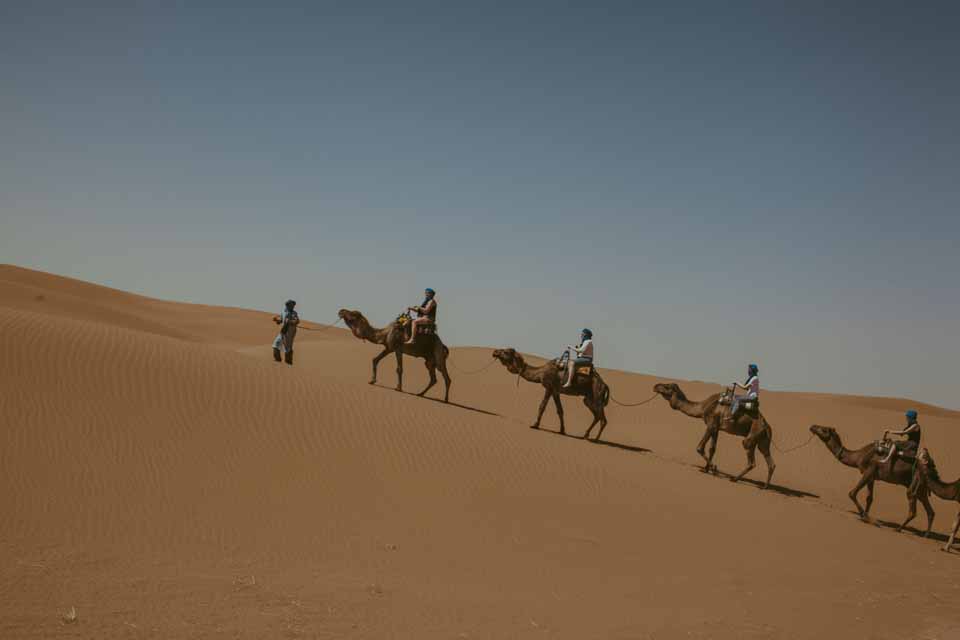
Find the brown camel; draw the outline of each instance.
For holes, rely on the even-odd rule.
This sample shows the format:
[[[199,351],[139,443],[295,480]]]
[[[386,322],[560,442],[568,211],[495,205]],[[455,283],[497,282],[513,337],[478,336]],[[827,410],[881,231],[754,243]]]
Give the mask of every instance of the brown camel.
[[[769,487],[770,481],[776,467],[770,452],[772,440],[772,428],[761,414],[755,419],[746,414],[740,414],[735,422],[730,422],[725,419],[729,416],[729,406],[720,404],[721,394],[714,394],[700,402],[691,402],[676,383],[659,383],[654,385],[653,390],[669,402],[671,408],[694,418],[701,418],[706,425],[706,430],[696,450],[705,460],[704,472],[716,472],[716,466],[712,462],[715,454],[720,430],[744,438],[743,445],[747,452],[747,465],[740,474],[730,479],[736,483],[756,466],[755,451],[758,446],[765,459],[768,472],[764,488]],[[709,454],[704,451],[708,440],[710,444]]]
[[[928,450],[924,448],[920,453],[917,461],[919,470],[925,484],[930,491],[942,499],[960,503],[960,479],[950,483],[944,483],[940,478],[935,462],[929,454]],[[943,550],[950,553],[960,526],[960,512],[958,512],[951,535]]]
[[[437,335],[419,335],[413,344],[406,344],[405,330],[399,319],[383,329],[373,328],[360,311],[341,309],[338,315],[356,337],[383,346],[383,351],[372,359],[372,376],[369,384],[375,384],[377,379],[377,367],[380,361],[392,352],[396,355],[398,380],[396,390],[402,392],[403,364],[402,358],[404,354],[418,358],[423,358],[430,378],[428,384],[418,395],[423,397],[437,382],[436,371],[438,367],[445,381],[444,402],[449,402],[451,380],[447,370],[447,360],[449,350]]]
[[[821,439],[830,452],[844,465],[856,468],[862,473],[861,478],[849,493],[849,497],[854,503],[861,518],[867,522],[871,521],[869,513],[873,500],[874,484],[876,480],[906,487],[909,506],[908,516],[898,528],[900,532],[916,516],[916,501],[920,500],[927,514],[928,523],[924,536],[928,535],[931,529],[935,513],[929,501],[929,489],[911,461],[905,461],[898,456],[892,462],[882,462],[884,456],[877,452],[876,443],[871,443],[856,450],[845,449],[835,429],[827,426],[813,425],[809,430]],[[865,509],[858,500],[857,496],[864,487],[868,488]]]
[[[528,381],[541,384],[544,388],[544,395],[539,407],[537,418],[531,428],[538,429],[544,412],[549,400],[553,398],[560,421],[560,433],[565,434],[564,412],[559,395],[583,396],[583,402],[593,415],[593,421],[582,438],[587,439],[595,426],[599,423],[600,427],[596,439],[599,440],[607,424],[604,407],[608,404],[610,395],[609,388],[596,371],[587,380],[578,375],[571,387],[563,387],[564,376],[562,368],[557,360],[552,360],[538,367],[528,365],[520,354],[513,348],[495,350],[492,355],[512,373],[516,374]]]

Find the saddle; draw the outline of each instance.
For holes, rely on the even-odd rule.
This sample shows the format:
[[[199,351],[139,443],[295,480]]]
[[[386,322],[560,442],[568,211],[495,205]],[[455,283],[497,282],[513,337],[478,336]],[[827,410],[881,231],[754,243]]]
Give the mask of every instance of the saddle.
[[[410,337],[411,326],[413,326],[412,319],[408,314],[400,314],[395,322],[403,329],[405,339],[409,339]],[[435,336],[437,332],[437,326],[435,322],[429,322],[427,323],[422,323],[417,325],[417,337],[422,336]]]
[[[760,408],[760,403],[759,398],[753,398],[749,399],[741,399],[738,405],[736,414],[731,416],[731,419],[735,419],[741,415],[746,415],[754,419],[759,418]],[[718,403],[723,406],[731,406],[733,401],[733,396],[729,389],[722,393]]]
[[[593,363],[578,364],[574,371],[574,378],[573,385],[575,386],[588,381],[594,374],[594,368]],[[564,373],[562,382],[566,384],[566,373],[569,360],[569,353],[563,353],[565,354],[556,360],[558,365]]]
[[[896,457],[906,463],[915,464],[917,459],[917,453],[915,449],[909,448],[904,448],[905,441],[881,440],[876,440],[876,451],[878,455],[885,458],[890,453],[891,447],[896,447]]]

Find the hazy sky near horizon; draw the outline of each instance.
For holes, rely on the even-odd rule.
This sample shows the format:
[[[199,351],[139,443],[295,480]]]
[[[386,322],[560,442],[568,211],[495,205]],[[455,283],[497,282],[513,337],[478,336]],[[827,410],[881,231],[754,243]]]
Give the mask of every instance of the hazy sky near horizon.
[[[595,331],[600,366],[712,381],[743,379],[747,362],[757,362],[766,388],[903,396],[960,408],[960,115],[960,9],[956,3],[580,3],[201,3],[82,3],[41,1],[0,6],[0,260],[160,297],[271,310],[294,296],[305,318],[328,323],[340,307],[361,308],[378,325],[419,300],[425,285],[439,290],[441,332],[448,344],[510,346],[541,354],[556,354],[587,325]]]

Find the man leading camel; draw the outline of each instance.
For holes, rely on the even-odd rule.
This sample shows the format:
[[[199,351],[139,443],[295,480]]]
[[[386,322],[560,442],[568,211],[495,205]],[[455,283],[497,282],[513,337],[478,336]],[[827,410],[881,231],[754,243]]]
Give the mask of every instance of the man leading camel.
[[[568,369],[567,378],[563,388],[570,388],[574,380],[576,367],[583,365],[593,365],[594,349],[592,339],[593,334],[590,329],[584,328],[581,333],[581,340],[578,346],[569,345],[568,349],[574,351],[577,357],[573,358],[569,358],[567,368]]]
[[[286,300],[285,307],[280,316],[275,316],[273,319],[276,324],[280,325],[280,331],[273,344],[273,357],[277,362],[281,362],[281,346],[284,352],[283,359],[289,365],[293,365],[293,346],[299,322],[299,318],[297,313],[294,309],[296,302],[293,300]]]
[[[411,324],[411,329],[410,338],[404,343],[412,346],[416,337],[418,327],[425,324],[436,324],[437,304],[435,297],[435,291],[430,287],[425,290],[425,298],[421,305],[412,307],[408,307],[408,310],[416,312],[418,316]]]

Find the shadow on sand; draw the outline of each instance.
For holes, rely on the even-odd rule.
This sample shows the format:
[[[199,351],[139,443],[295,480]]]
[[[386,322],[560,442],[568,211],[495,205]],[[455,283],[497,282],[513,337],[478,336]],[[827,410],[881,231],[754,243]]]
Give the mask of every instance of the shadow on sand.
[[[821,498],[818,494],[791,488],[771,483],[767,490],[772,491],[791,498]],[[734,479],[735,475],[722,471],[718,470],[712,473],[706,472],[700,464],[690,464],[689,466],[696,469],[702,473],[730,480]],[[750,478],[743,478],[737,484],[747,484],[762,490],[764,486],[763,481]]]
[[[877,527],[895,532],[899,529],[900,523],[875,518],[865,524],[872,524]],[[942,544],[948,542],[949,536],[947,535],[931,531],[925,538]],[[909,533],[923,538],[924,529],[908,525],[901,533],[905,534]],[[855,517],[861,519],[858,513],[852,509],[846,511]],[[920,518],[924,517],[921,511],[917,517]]]
[[[638,453],[651,453],[652,450],[642,447],[629,445],[603,440],[594,440],[592,439],[585,442],[593,444],[615,448]],[[573,439],[583,441],[583,437],[567,433],[563,434],[557,431],[542,428],[536,429],[546,434]]]
[[[420,396],[416,393],[405,391],[401,391],[405,395],[419,397],[425,400],[478,413],[490,416],[499,417],[503,417],[501,414],[470,406],[453,402],[444,402],[442,399],[428,396]],[[375,383],[374,387],[391,391],[396,391],[395,388]]]

